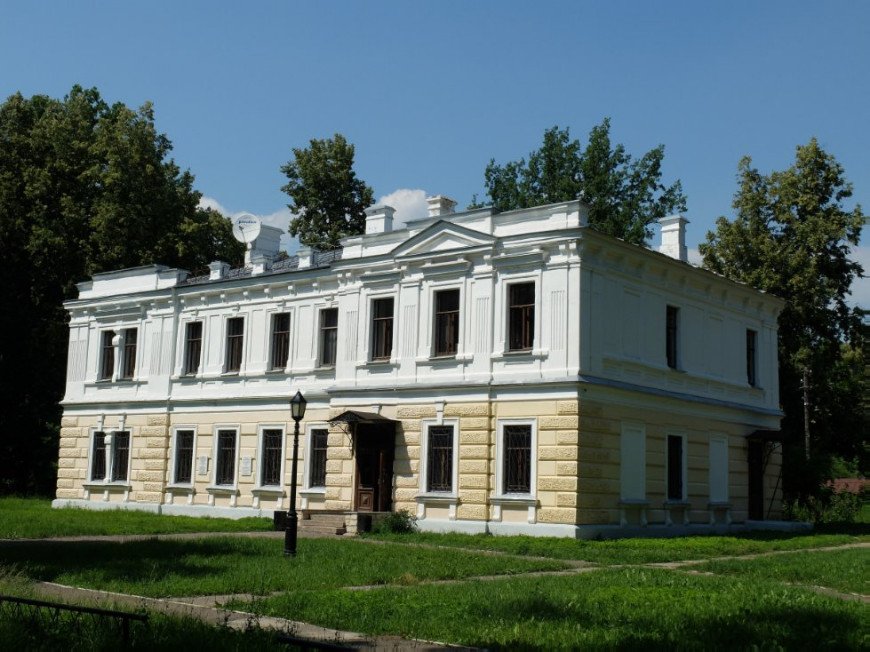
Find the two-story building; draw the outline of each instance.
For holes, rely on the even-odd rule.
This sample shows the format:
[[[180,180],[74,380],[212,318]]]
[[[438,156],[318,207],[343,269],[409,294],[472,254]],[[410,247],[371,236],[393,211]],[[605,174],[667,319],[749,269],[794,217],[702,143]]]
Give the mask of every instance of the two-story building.
[[[586,209],[579,201],[501,213],[486,209],[455,213],[452,199],[432,197],[428,217],[393,229],[393,208],[369,208],[365,235],[345,238],[338,252],[303,251],[277,263],[277,231],[264,227],[240,270],[216,261],[205,278],[157,265],[100,274],[79,285],[79,298],[68,302],[70,338],[56,505],[135,508],[173,514],[234,516],[267,515],[288,508],[292,425],[287,401],[300,389],[308,401],[300,445],[299,506],[306,515],[324,512],[345,515],[352,531],[358,514],[409,509],[423,529],[575,536],[607,535],[663,528],[679,533],[780,518],[780,453],[772,435],[779,427],[776,325],[782,301],[687,264],[683,217],[665,218],[660,252],[624,243],[587,227]]]

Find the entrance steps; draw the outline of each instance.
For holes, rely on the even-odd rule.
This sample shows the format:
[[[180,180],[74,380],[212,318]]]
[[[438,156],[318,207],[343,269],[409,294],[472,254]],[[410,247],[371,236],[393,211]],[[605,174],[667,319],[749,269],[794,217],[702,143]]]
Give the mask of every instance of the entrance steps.
[[[297,529],[299,536],[314,537],[351,536],[371,530],[373,525],[387,516],[390,512],[366,512],[323,510],[299,510],[298,515]],[[284,530],[286,522],[286,511],[275,511],[273,515],[274,528],[279,531]]]

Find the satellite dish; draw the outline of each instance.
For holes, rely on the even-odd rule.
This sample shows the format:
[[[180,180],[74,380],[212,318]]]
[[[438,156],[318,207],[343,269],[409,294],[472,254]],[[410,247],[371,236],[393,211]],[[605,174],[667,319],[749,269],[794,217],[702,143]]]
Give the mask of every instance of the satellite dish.
[[[249,213],[242,213],[233,220],[233,236],[241,243],[250,244],[259,236],[261,229],[261,220],[254,215]]]

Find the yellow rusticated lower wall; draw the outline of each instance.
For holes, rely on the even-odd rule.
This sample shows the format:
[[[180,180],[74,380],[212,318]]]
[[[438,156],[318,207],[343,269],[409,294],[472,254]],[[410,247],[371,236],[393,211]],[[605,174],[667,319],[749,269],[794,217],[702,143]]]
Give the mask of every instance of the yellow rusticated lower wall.
[[[647,520],[652,524],[665,521],[665,442],[668,434],[685,434],[688,472],[686,479],[690,523],[709,523],[709,436],[727,436],[729,443],[729,496],[732,521],[739,523],[747,519],[747,427],[722,421],[605,404],[584,400],[509,401],[426,403],[384,407],[381,415],[398,420],[394,469],[394,508],[418,512],[421,433],[425,419],[436,419],[438,407],[444,419],[459,420],[458,498],[452,515],[446,505],[428,504],[425,510],[426,518],[462,522],[491,521],[575,525],[618,524],[620,520],[620,435],[623,422],[644,423],[646,433]],[[231,508],[286,509],[289,493],[292,437],[286,437],[284,488],[282,492],[256,492],[259,427],[283,425],[293,434],[287,411],[237,411],[128,415],[123,426],[131,432],[131,469],[128,487],[110,488],[87,483],[90,432],[97,426],[98,415],[65,416],[62,421],[57,492],[57,499]],[[494,505],[490,499],[496,492],[496,437],[499,419],[535,418],[537,442],[535,506],[531,513],[526,505]],[[326,488],[311,492],[304,489],[306,427],[315,424],[326,427],[326,422],[345,408],[309,409],[301,429],[299,453],[299,506],[311,509],[350,510],[353,502],[354,463],[350,437],[338,427],[329,428]],[[195,457],[213,457],[214,435],[217,426],[238,427],[240,431],[236,489],[232,493],[210,490],[213,459],[206,475],[199,475],[194,463],[193,491],[170,488],[172,434],[177,427],[192,427],[196,430]],[[781,519],[780,469],[781,457],[777,448],[770,456],[765,476],[765,510],[767,519]],[[117,415],[104,418],[104,429],[111,430],[119,426]],[[241,475],[241,458],[251,458],[251,475]]]

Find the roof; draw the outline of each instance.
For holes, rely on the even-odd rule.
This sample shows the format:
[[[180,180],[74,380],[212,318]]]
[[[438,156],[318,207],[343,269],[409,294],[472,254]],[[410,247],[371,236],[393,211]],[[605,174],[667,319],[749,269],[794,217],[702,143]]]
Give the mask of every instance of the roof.
[[[388,418],[376,413],[370,412],[364,412],[348,410],[333,418],[328,420],[329,423],[337,423],[339,422],[349,424],[368,424],[379,423],[384,424],[389,423],[393,424],[398,423],[394,420]]]
[[[245,266],[228,270],[223,276],[217,279],[211,279],[208,274],[188,278],[177,285],[182,286],[197,285],[251,277],[253,273],[252,267]],[[311,269],[327,267],[335,261],[341,259],[342,250],[340,248],[328,251],[315,251],[312,256]],[[291,256],[283,260],[273,263],[270,268],[258,275],[258,277],[298,270],[299,262],[299,256]]]

